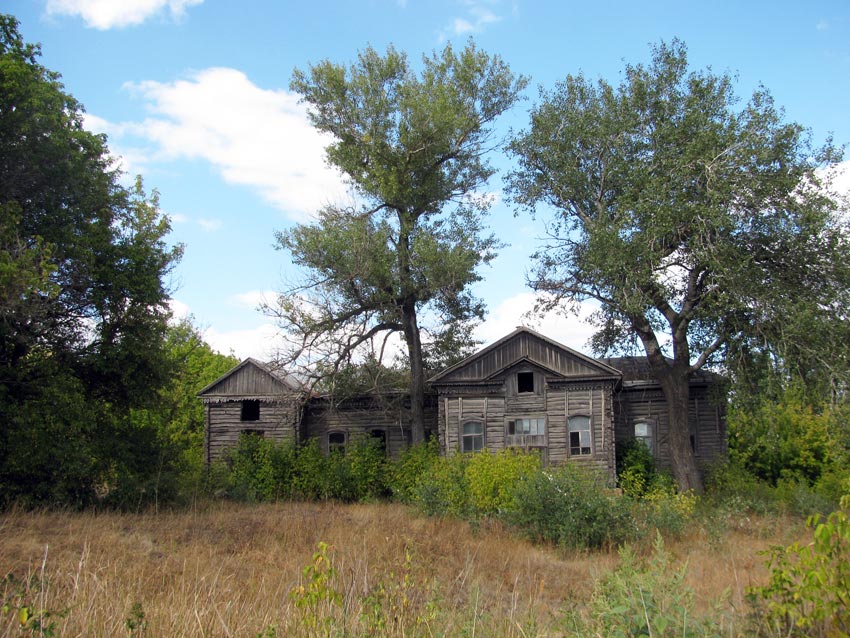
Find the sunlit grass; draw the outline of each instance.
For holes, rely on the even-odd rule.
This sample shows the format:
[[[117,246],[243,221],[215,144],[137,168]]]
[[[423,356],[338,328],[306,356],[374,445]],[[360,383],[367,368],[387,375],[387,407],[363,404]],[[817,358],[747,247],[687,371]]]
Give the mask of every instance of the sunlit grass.
[[[0,620],[0,636],[15,636],[20,632],[20,619],[13,610],[27,605],[33,614],[49,611],[42,623],[53,636],[124,636],[455,635],[507,636],[560,635],[564,608],[584,606],[596,579],[618,564],[616,551],[568,554],[519,540],[496,523],[471,524],[452,519],[422,517],[401,506],[385,504],[284,503],[253,506],[217,503],[191,510],[156,514],[7,512],[0,517],[0,570],[16,579],[6,582],[3,597],[10,608]],[[758,551],[800,532],[796,526],[787,531],[775,519],[752,521],[711,540],[699,529],[668,546],[678,561],[688,560],[688,583],[695,589],[698,605],[706,609],[724,594],[730,607],[743,615],[745,587],[764,581],[766,571]],[[296,604],[320,542],[326,543],[334,574],[324,586],[339,595],[337,601],[323,600],[313,606]],[[312,627],[309,615],[322,617],[323,623]]]

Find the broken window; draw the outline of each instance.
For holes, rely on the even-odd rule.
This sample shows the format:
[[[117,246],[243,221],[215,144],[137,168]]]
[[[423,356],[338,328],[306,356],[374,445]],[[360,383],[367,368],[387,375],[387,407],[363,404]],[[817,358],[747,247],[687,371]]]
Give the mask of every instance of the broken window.
[[[535,391],[534,386],[534,372],[519,372],[517,375],[517,393],[532,393]]]
[[[241,421],[256,421],[260,420],[260,401],[256,400],[243,400],[241,407]]]
[[[541,417],[539,418],[522,418],[508,421],[508,435],[545,435],[545,418]]]
[[[591,420],[589,416],[574,416],[569,418],[569,434],[570,456],[592,454],[591,433]]]

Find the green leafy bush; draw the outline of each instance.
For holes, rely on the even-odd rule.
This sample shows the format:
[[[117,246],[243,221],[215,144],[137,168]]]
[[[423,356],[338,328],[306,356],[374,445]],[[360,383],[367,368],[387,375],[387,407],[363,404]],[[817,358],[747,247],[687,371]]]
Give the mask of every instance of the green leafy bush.
[[[439,461],[440,455],[439,440],[433,438],[422,444],[411,446],[402,452],[398,459],[389,463],[387,470],[387,478],[388,486],[395,500],[405,503],[414,503],[417,497],[418,486],[424,477],[428,475],[433,465]]]
[[[491,515],[508,512],[516,508],[515,498],[518,485],[540,471],[541,465],[539,454],[510,449],[504,449],[494,454],[482,453],[471,455],[465,469],[466,480],[468,484],[471,509],[478,515]]]
[[[629,501],[615,494],[605,486],[604,476],[573,464],[567,464],[559,467],[539,472],[518,483],[514,495],[515,508],[505,513],[504,518],[522,534],[533,540],[551,542],[568,549],[599,548],[608,545],[616,545],[633,537],[636,532],[635,524],[629,509]]]
[[[787,547],[774,547],[768,554],[768,563],[771,573],[767,586],[750,588],[749,594],[759,622],[758,629],[762,635],[794,637],[799,636],[850,636],[850,494],[842,499],[841,508],[830,514],[824,522],[818,513],[809,518],[808,524],[813,530],[813,541],[806,545],[795,543]]]
[[[732,409],[727,417],[729,432],[730,458],[754,476],[775,486],[780,480],[793,481],[804,480],[811,484],[817,481],[823,472],[830,466],[837,448],[829,410],[816,410],[793,390],[789,390],[778,402],[766,400],[752,409]]]
[[[345,451],[325,455],[320,448],[318,440],[309,440],[299,447],[288,441],[278,443],[255,435],[242,435],[236,445],[228,451],[223,463],[214,464],[211,470],[213,492],[221,490],[233,499],[249,501],[265,501],[283,498],[299,498],[307,500],[337,499],[346,502],[360,501],[383,497],[388,493],[386,485],[385,454],[379,442],[368,437],[354,437]]]
[[[655,461],[650,450],[643,441],[632,439],[617,443],[616,452],[616,467],[618,483],[624,494],[634,497],[641,497],[651,488],[658,474]]]
[[[472,507],[466,469],[470,455],[457,454],[450,456],[441,456],[431,465],[428,472],[416,485],[413,503],[427,515],[450,515],[466,518],[472,516]]]
[[[540,471],[540,457],[534,453],[508,449],[493,453],[458,454],[446,457],[439,456],[427,457],[427,472],[421,473],[411,490],[412,495],[411,502],[428,515],[452,515],[464,518],[473,518],[502,514],[514,508],[516,486]]]
[[[237,444],[226,453],[226,462],[229,467],[228,487],[227,491],[230,496],[239,500],[256,501],[270,500],[276,496],[276,485],[272,463],[272,451],[274,443],[259,436],[251,434],[244,434],[239,437]]]

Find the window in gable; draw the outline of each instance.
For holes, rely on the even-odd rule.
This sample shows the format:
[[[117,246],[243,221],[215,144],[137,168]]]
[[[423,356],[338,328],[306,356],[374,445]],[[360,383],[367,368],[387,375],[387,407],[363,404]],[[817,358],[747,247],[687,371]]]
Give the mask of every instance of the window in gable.
[[[484,436],[483,423],[479,421],[469,421],[464,423],[462,428],[461,447],[462,452],[475,452],[484,449]]]
[[[241,421],[256,421],[260,420],[260,401],[256,400],[243,400],[241,406]]]
[[[589,416],[574,416],[569,418],[569,436],[570,456],[585,455],[589,455],[592,453],[591,432],[591,420]]]
[[[534,372],[519,372],[517,375],[517,393],[532,393],[535,391],[534,386]]]

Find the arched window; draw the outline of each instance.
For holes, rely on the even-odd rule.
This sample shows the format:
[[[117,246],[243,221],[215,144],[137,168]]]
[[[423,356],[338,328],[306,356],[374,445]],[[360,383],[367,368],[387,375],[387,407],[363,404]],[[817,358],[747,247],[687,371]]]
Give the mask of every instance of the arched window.
[[[589,416],[580,415],[569,418],[569,438],[570,456],[585,455],[590,455],[592,451],[591,420]]]
[[[483,423],[479,421],[468,421],[463,423],[461,442],[461,448],[462,452],[475,452],[484,449],[484,434]]]

